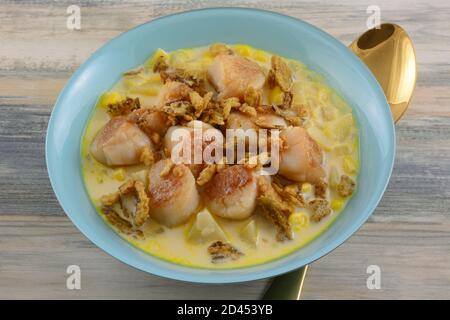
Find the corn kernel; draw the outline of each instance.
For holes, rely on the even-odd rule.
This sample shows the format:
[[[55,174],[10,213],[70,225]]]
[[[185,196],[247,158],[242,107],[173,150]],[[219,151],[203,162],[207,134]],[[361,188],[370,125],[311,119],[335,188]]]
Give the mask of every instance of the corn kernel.
[[[234,46],[235,51],[240,55],[244,57],[249,57],[251,53],[251,47],[247,45],[243,45],[239,44]]]
[[[253,55],[253,59],[254,59],[260,62],[265,63],[268,61],[268,57],[267,56],[263,51],[259,50],[255,50],[254,54]]]
[[[110,104],[116,103],[122,101],[124,98],[117,92],[111,91],[103,94],[100,99],[100,106],[103,108],[105,108]]]
[[[356,173],[358,166],[358,164],[356,160],[351,156],[347,156],[349,155],[343,157],[343,167],[347,174],[352,174]]]
[[[304,212],[297,212],[290,215],[288,220],[289,224],[294,231],[296,232],[300,232],[303,228],[307,227],[309,223],[309,219],[306,213]]]
[[[269,103],[272,104],[281,105],[283,102],[283,98],[284,96],[282,91],[279,86],[277,86],[275,87],[269,91],[268,100],[269,98]]]
[[[118,181],[124,181],[126,177],[125,169],[121,168],[116,170],[112,173],[112,178]]]
[[[302,193],[306,193],[310,192],[312,187],[311,184],[307,183],[303,183],[301,187],[301,189]]]
[[[335,211],[340,211],[338,210],[342,209],[344,202],[343,204],[343,200],[339,199],[333,199],[330,204],[331,208]]]

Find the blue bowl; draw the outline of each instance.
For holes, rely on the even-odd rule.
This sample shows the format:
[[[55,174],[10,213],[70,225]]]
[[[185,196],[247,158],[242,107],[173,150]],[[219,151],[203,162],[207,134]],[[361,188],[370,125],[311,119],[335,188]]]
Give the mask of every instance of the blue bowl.
[[[46,160],[51,183],[58,200],[66,213],[81,232],[99,247],[118,259],[136,268],[159,276],[192,282],[211,283],[227,283],[254,280],[282,274],[310,263],[332,251],[352,235],[368,218],[376,207],[384,192],[391,174],[395,152],[395,133],[389,107],[383,92],[367,67],[343,44],[328,34],[300,20],[270,12],[248,9],[226,8],[222,9],[207,9],[177,14],[158,19],[135,28],[110,41],[91,56],[73,75],[58,98],[50,118],[46,140]],[[159,47],[169,51],[179,48],[203,46],[214,42],[243,43],[288,57],[301,60],[312,69],[322,74],[328,81],[351,105],[359,125],[361,162],[358,189],[345,209],[325,232],[301,249],[274,261],[250,267],[224,270],[200,269],[173,264],[152,256],[136,248],[124,240],[103,221],[92,205],[84,186],[80,164],[80,145],[84,129],[99,96],[121,78],[122,73],[143,63],[152,52]]]

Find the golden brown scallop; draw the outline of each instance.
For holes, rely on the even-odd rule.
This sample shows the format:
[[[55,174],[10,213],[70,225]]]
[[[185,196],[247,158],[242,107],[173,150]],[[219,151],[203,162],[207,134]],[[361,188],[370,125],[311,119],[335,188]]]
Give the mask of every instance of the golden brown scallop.
[[[305,182],[315,183],[325,176],[325,173],[322,167],[323,156],[322,155],[322,151],[316,141],[312,139],[305,129],[298,127],[289,127],[280,132],[280,138],[282,142],[280,148],[280,153],[279,174],[290,180]]]
[[[150,216],[157,221],[166,226],[171,227],[179,225],[187,221],[190,217],[199,208],[200,198],[197,190],[195,180],[190,170],[184,164],[176,165],[170,164],[170,159],[157,161],[150,169],[149,174],[149,184],[148,191],[150,207]]]
[[[208,76],[211,82],[219,92],[219,99],[222,99],[232,97],[236,97],[243,99],[245,93],[248,88],[251,87],[256,90],[261,90],[265,82],[265,76],[258,64],[240,56],[236,55],[217,55],[208,69]]]
[[[110,166],[131,165],[139,163],[141,154],[145,147],[154,150],[153,145],[149,138],[143,131],[139,129],[137,125],[129,121],[123,117],[115,117],[110,120],[97,134],[90,148],[91,154],[100,162],[106,165]]]
[[[204,190],[204,201],[207,208],[214,214],[224,218],[240,220],[249,217],[255,209],[257,193],[257,180],[253,170],[243,165],[235,165],[226,168],[218,173],[209,181]]]
[[[182,163],[188,166],[196,178],[203,168],[205,163],[210,163],[214,162],[215,148],[214,146],[217,145],[217,150],[222,150],[223,140],[223,135],[219,130],[206,123],[196,120],[186,123],[186,126],[171,126],[164,137],[164,145],[165,149],[176,163]],[[211,159],[205,159],[204,156],[210,156]],[[199,131],[196,135],[195,128]],[[191,154],[185,154],[185,151]]]

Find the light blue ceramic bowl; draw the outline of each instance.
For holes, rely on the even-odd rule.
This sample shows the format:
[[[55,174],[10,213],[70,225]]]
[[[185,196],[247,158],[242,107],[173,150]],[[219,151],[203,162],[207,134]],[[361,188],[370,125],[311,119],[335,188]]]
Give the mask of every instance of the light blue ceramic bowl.
[[[99,247],[118,259],[134,267],[156,275],[185,281],[209,283],[224,283],[248,281],[278,275],[310,263],[332,251],[352,235],[368,218],[376,207],[387,185],[392,170],[395,151],[395,133],[388,104],[383,93],[374,77],[362,62],[344,45],[328,34],[300,20],[270,12],[247,9],[228,8],[224,9],[208,9],[177,14],[158,19],[135,28],[110,41],[91,56],[73,75],[58,98],[52,113],[48,127],[46,145],[47,168],[54,191],[62,207],[79,230]],[[80,166],[80,144],[83,132],[98,97],[118,80],[123,72],[143,63],[152,52],[159,47],[169,50],[186,47],[203,46],[215,42],[244,43],[302,61],[326,77],[329,82],[352,106],[360,127],[361,163],[358,189],[346,208],[327,231],[304,247],[289,255],[271,262],[251,267],[228,270],[211,270],[191,268],[166,262],[147,254],[132,246],[115,233],[98,215],[89,199],[84,186]]]

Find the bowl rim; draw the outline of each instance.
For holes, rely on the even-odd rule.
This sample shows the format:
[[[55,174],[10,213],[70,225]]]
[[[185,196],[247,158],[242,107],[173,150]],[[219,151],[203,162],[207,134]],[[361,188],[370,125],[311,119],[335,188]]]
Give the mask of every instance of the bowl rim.
[[[392,137],[388,171],[386,179],[379,195],[365,211],[365,215],[342,233],[333,241],[322,247],[323,248],[300,263],[293,261],[286,265],[280,265],[276,267],[242,275],[227,274],[226,278],[217,276],[220,271],[230,271],[234,269],[204,269],[205,273],[201,275],[158,267],[151,268],[151,265],[138,264],[123,256],[110,252],[99,243],[98,239],[94,240],[70,213],[62,200],[62,194],[55,186],[54,172],[49,158],[50,150],[49,142],[50,134],[53,130],[55,115],[64,96],[87,66],[93,60],[114,41],[126,36],[130,32],[134,32],[156,21],[174,18],[178,16],[197,14],[206,14],[220,11],[237,12],[252,12],[256,14],[271,16],[291,21],[292,23],[301,24],[313,30],[324,38],[339,50],[348,50],[352,60],[352,64],[356,64],[363,73],[364,77],[369,83],[377,97],[382,100],[390,116],[390,108],[385,96],[379,84],[368,67],[341,42],[323,30],[303,20],[283,14],[271,11],[252,8],[230,7],[216,7],[214,8],[204,8],[179,12],[159,17],[134,27],[109,40],[88,57],[71,76],[59,94],[54,104],[48,123],[45,141],[45,154],[47,171],[51,185],[59,204],[72,222],[84,236],[102,250],[122,262],[134,268],[160,277],[194,283],[238,283],[252,281],[281,275],[302,267],[315,261],[327,255],[340,246],[360,229],[377,207],[388,185],[393,170],[396,148],[395,127],[391,116],[388,124]],[[269,261],[248,268],[268,264],[273,261]],[[167,262],[178,266],[178,264]],[[191,269],[193,267],[185,267]]]

